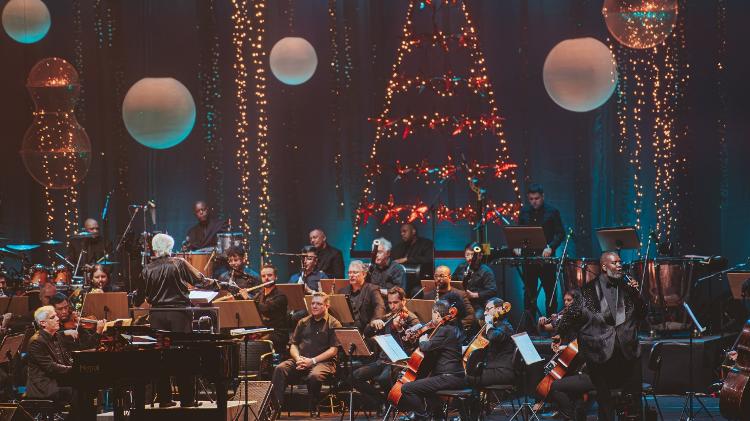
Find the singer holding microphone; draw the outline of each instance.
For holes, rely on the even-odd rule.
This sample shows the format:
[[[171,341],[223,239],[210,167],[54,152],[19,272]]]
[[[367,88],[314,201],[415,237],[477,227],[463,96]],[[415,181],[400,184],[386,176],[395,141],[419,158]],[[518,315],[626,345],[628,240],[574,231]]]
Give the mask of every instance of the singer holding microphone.
[[[600,261],[602,272],[598,279],[587,284],[580,289],[584,299],[582,303],[573,302],[567,310],[562,313],[557,329],[562,336],[577,334],[579,345],[579,351],[585,360],[589,369],[591,380],[596,388],[599,408],[599,420],[614,420],[615,416],[611,394],[612,389],[621,388],[630,408],[627,413],[637,415],[641,410],[641,395],[642,389],[640,348],[637,333],[639,323],[645,316],[645,306],[641,297],[638,283],[624,275],[621,259],[618,254],[610,251],[602,254]]]

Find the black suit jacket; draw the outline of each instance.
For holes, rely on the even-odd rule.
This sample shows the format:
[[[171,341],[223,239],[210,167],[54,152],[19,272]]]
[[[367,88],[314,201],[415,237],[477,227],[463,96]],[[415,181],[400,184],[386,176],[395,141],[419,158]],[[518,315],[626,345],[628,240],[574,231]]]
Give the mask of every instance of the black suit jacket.
[[[382,318],[385,313],[385,308],[383,299],[379,288],[375,285],[368,283],[364,283],[356,296],[353,296],[351,286],[348,286],[339,290],[339,294],[343,294],[348,296],[353,314],[355,325],[362,333],[372,320]]]
[[[59,338],[49,334],[41,329],[31,337],[28,346],[28,370],[26,396],[30,398],[45,399],[53,397],[59,390],[58,381],[72,369],[70,358],[63,349],[63,345]]]
[[[409,244],[402,242],[392,248],[391,258],[395,260],[405,258],[408,260],[403,264],[412,265],[419,265],[421,279],[431,279],[433,270],[433,242],[428,239],[420,237],[416,237],[415,242]]]
[[[611,319],[608,324],[607,315],[602,312],[602,303],[604,299],[601,284],[607,281],[607,274],[602,274],[599,278],[585,285],[581,290],[583,297],[582,305],[574,304],[563,312],[557,328],[561,336],[568,336],[577,335],[580,352],[588,362],[600,364],[605,362],[611,358],[617,343],[624,357],[629,360],[640,357],[640,350],[637,329],[639,322],[645,313],[644,303],[637,290],[625,284],[625,280],[620,280],[620,290],[623,295],[625,316],[625,321],[619,325],[615,326]]]

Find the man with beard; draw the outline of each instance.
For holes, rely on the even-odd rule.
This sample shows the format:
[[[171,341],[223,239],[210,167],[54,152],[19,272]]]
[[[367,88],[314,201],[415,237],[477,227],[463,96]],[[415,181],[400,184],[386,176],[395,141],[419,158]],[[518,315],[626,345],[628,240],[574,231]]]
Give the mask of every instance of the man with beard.
[[[602,272],[598,279],[585,285],[581,290],[583,297],[583,303],[577,305],[575,301],[561,315],[557,329],[561,336],[571,336],[577,332],[580,352],[587,364],[592,382],[596,388],[599,407],[599,420],[608,421],[615,419],[611,393],[613,388],[622,388],[631,406],[629,413],[636,414],[640,413],[640,403],[642,388],[640,350],[637,332],[638,324],[645,315],[644,303],[640,296],[637,282],[633,280],[625,281],[621,259],[616,252],[604,252],[600,260]]]
[[[425,293],[423,299],[430,300],[434,300],[438,299],[447,301],[452,306],[456,308],[458,312],[454,324],[459,324],[463,327],[465,331],[470,331],[473,327],[476,320],[475,315],[475,311],[467,295],[464,291],[452,288],[450,283],[451,281],[451,275],[450,270],[447,266],[441,265],[436,268],[435,275],[436,289]]]
[[[215,219],[211,213],[205,201],[197,201],[194,205],[194,214],[198,223],[188,230],[184,244],[184,248],[191,251],[215,247],[217,243],[217,234],[225,230],[226,226],[225,221]]]
[[[315,247],[311,246],[305,246],[302,251],[303,268],[301,272],[293,274],[290,279],[289,283],[303,284],[307,295],[319,290],[320,280],[327,278],[326,273],[316,269],[318,263],[318,259]]]
[[[410,223],[401,225],[400,234],[402,242],[394,246],[391,255],[395,262],[404,265],[419,265],[420,269],[420,279],[416,279],[413,285],[408,285],[407,291],[411,291],[411,288],[416,287],[421,279],[432,279],[434,262],[433,259],[433,243],[430,239],[423,238],[417,235],[417,231],[414,225]]]
[[[315,248],[318,259],[316,269],[336,279],[344,279],[344,262],[342,252],[329,244],[325,233],[322,229],[316,228],[309,233],[310,244]]]
[[[276,287],[277,275],[276,267],[270,264],[265,264],[261,270],[261,283],[274,282],[263,288],[254,298],[256,305],[264,325],[275,330],[262,339],[267,339],[272,341],[276,352],[281,355],[286,355],[286,348],[289,338],[287,314],[288,304],[288,298]]]

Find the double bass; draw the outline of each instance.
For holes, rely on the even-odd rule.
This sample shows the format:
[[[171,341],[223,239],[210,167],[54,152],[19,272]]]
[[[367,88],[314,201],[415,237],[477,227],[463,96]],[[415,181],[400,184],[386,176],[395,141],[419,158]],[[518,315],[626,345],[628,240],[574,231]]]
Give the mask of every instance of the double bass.
[[[724,380],[720,394],[720,411],[722,416],[728,419],[737,420],[750,420],[750,320],[747,320],[743,327],[736,342],[736,347],[737,357],[735,365],[727,374]]]
[[[425,373],[420,372],[420,367],[425,357],[424,353],[418,347],[411,355],[407,362],[405,370],[390,390],[387,397],[388,402],[397,407],[402,395],[402,388],[404,384],[414,381],[421,377]],[[440,319],[436,324],[432,320],[417,330],[408,332],[410,337],[419,337],[423,334],[427,333],[429,330],[434,329],[430,336],[431,338],[440,326],[454,319],[458,312],[455,307],[451,307],[446,315]]]

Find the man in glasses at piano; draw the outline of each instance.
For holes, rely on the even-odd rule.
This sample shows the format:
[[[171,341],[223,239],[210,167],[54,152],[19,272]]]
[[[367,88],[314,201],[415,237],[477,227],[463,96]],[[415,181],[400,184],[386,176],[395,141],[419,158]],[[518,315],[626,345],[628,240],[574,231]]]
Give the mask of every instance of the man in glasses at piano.
[[[26,397],[32,399],[49,399],[59,402],[74,402],[74,391],[72,387],[59,385],[60,380],[72,369],[72,362],[57,334],[60,328],[60,322],[54,307],[49,305],[38,308],[34,313],[34,319],[39,329],[31,338],[28,345],[28,370],[26,388]]]

